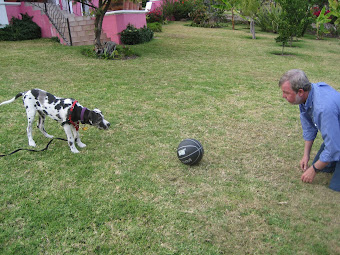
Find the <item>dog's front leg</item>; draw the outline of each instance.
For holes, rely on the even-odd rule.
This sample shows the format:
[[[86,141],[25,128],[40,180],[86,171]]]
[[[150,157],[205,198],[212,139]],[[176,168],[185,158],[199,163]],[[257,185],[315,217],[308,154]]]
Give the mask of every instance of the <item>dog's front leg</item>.
[[[78,131],[73,127],[72,126],[72,130],[75,141],[80,148],[82,148],[86,147],[86,144],[82,143],[80,138],[79,131]]]
[[[75,146],[75,140],[73,135],[72,128],[75,128],[69,124],[65,124],[64,127],[65,132],[67,137],[68,143],[70,148],[73,153],[79,153],[79,152]]]

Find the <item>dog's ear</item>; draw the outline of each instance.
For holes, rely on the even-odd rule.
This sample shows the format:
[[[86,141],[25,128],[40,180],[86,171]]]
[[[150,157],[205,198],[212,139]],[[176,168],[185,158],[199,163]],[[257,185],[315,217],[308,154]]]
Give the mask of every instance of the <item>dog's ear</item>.
[[[92,125],[98,122],[99,121],[100,121],[101,116],[102,118],[101,111],[98,109],[94,109],[94,110],[90,112],[89,117],[89,121],[90,125]]]
[[[88,120],[90,125],[94,124],[93,123],[94,118],[95,120],[95,113],[92,111],[91,110],[88,116]]]

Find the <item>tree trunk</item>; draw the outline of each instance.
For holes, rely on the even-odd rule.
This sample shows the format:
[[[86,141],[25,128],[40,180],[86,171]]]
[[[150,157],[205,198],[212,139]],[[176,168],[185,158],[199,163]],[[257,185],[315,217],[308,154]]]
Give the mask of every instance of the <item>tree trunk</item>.
[[[234,20],[234,9],[233,8],[231,9],[232,13],[232,29],[234,30],[235,29],[234,24],[235,23]]]
[[[100,41],[102,27],[102,23],[101,19],[102,19],[101,15],[96,15],[95,22],[95,47],[96,51],[97,51],[102,48],[101,39]]]
[[[251,17],[250,26],[250,31],[252,35],[252,39],[256,39],[255,32],[255,23],[253,19]]]
[[[98,5],[98,9],[96,10],[95,19],[95,48],[96,52],[101,49],[102,49],[101,39],[102,27],[104,17],[111,3],[111,0],[99,0]]]

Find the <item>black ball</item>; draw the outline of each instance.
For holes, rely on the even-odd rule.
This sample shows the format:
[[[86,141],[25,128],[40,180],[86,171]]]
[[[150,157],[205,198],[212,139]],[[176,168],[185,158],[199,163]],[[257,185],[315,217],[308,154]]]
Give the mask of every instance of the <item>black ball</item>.
[[[177,155],[179,160],[184,164],[189,165],[193,165],[199,163],[203,156],[204,152],[203,147],[200,142],[194,139],[184,139],[179,145],[177,149]]]

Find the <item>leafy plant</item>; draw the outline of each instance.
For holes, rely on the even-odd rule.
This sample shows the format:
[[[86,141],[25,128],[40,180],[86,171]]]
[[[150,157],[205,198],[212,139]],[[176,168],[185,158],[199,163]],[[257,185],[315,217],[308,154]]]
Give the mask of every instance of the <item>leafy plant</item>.
[[[331,11],[332,16],[336,17],[336,20],[334,22],[335,25],[338,26],[340,25],[340,4],[338,0],[328,0],[329,2],[329,7]]]
[[[153,31],[154,32],[162,32],[162,24],[158,22],[153,22],[155,23],[147,23],[147,28]]]
[[[276,0],[282,8],[279,18],[278,25],[278,30],[279,36],[275,39],[277,43],[278,42],[282,42],[283,46],[283,51],[288,41],[289,41],[292,46],[293,37],[299,37],[303,36],[307,28],[312,22],[312,15],[310,11],[311,7],[311,3],[307,1],[293,0]]]
[[[239,11],[236,9],[238,8],[240,4],[239,0],[219,0],[219,3],[214,5],[211,5],[215,8],[221,9],[223,11],[227,10],[231,10],[232,14],[232,28],[234,31],[235,27],[235,23],[234,14],[237,13],[239,14]]]
[[[317,17],[316,19],[317,39],[322,39],[325,34],[329,33],[330,32],[326,29],[324,24],[331,22],[330,17],[332,14],[331,12],[327,12],[325,7],[323,7],[320,13]]]
[[[278,30],[279,36],[276,38],[275,39],[276,42],[281,42],[282,44],[282,55],[284,55],[284,51],[285,47],[288,43],[291,38],[292,35],[289,29],[286,29],[289,27],[289,23],[287,21],[283,20],[281,20],[279,24],[279,26]]]
[[[109,60],[110,59],[114,59],[116,55],[117,56],[119,54],[117,50],[117,47],[115,46],[112,52],[108,52],[107,48],[104,49],[104,53],[102,54],[102,58]]]
[[[278,31],[278,26],[282,10],[281,6],[276,4],[270,3],[270,5],[265,5],[261,7],[259,12],[258,12],[256,20],[256,24],[259,26],[262,31],[268,32],[272,32],[277,33]]]
[[[210,3],[211,2],[205,3],[201,2],[196,4],[193,10],[190,14],[190,17],[192,20],[191,26],[205,27],[212,28],[221,27],[220,23],[224,21],[224,10],[217,9],[213,7]]]
[[[133,26],[134,25],[128,24],[127,28],[120,33],[122,43],[125,44],[130,45],[139,44],[151,41],[153,37],[153,31],[145,26],[142,28],[138,29]]]
[[[163,14],[167,19],[172,20],[172,19],[176,20],[189,19],[189,14],[193,11],[194,7],[197,4],[192,0],[182,0],[178,1],[172,0],[166,0],[168,1],[164,1],[162,6],[163,10]]]
[[[189,12],[190,14],[193,10],[193,2],[190,0],[183,0],[181,1],[176,1],[174,2],[174,6],[173,15],[175,20],[188,19],[189,17]]]
[[[80,52],[84,55],[88,57],[95,58],[97,58],[105,60],[122,60],[137,56],[137,54],[130,48],[126,46],[118,45],[112,50],[114,51],[110,52],[109,53],[107,49],[104,49],[103,53],[101,54],[96,53],[95,49],[84,49]]]
[[[32,20],[33,18],[26,13],[26,14],[21,14],[22,18],[20,19],[16,18],[12,18],[9,25],[1,29],[0,30],[0,41],[11,41],[28,40],[41,38],[41,28]]]
[[[171,20],[173,17],[173,13],[174,9],[173,0],[164,0],[162,6],[163,13],[164,19]]]
[[[161,7],[156,8],[155,10],[151,11],[147,14],[146,19],[148,23],[152,23],[156,22],[163,23],[164,20],[163,11]]]
[[[51,40],[54,42],[60,43],[60,39],[56,36],[52,36],[54,37],[51,37]]]

